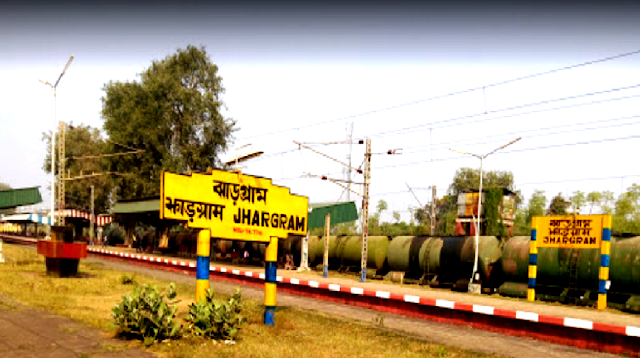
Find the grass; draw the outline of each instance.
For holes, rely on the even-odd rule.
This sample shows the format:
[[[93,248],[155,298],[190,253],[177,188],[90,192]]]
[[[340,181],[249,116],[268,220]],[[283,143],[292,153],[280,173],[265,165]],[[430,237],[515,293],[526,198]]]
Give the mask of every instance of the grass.
[[[458,357],[463,358],[492,356],[462,350],[431,343],[384,329],[384,316],[368,324],[339,318],[315,312],[286,307],[278,307],[275,327],[263,326],[263,306],[259,301],[246,299],[244,303],[244,313],[249,321],[243,325],[236,344],[230,345],[200,338],[186,338],[156,344],[149,349],[162,357],[286,357],[290,356],[319,358],[328,357]],[[99,264],[81,261],[79,271],[84,277],[60,279],[46,276],[43,258],[38,256],[35,251],[6,244],[3,249],[8,262],[0,265],[0,292],[27,305],[34,306],[66,316],[107,332],[111,323],[110,309],[121,300],[122,296],[132,291],[134,283],[143,284],[154,284],[163,290],[168,286],[168,282],[141,275],[134,275],[105,268]],[[194,285],[176,284],[179,318],[186,314],[188,305],[193,301]]]

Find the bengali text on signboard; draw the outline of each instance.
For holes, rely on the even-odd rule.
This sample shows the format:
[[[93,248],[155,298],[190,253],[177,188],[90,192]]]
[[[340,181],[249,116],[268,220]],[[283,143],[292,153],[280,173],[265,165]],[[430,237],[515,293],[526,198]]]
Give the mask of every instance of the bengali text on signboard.
[[[308,197],[291,194],[288,188],[273,185],[269,179],[215,170],[210,174],[199,174],[184,175],[163,171],[160,215],[162,219],[184,220],[189,227],[207,229],[211,229],[211,236],[227,239],[254,241],[269,241],[270,237],[287,238],[289,234],[306,235],[308,220]]]
[[[603,215],[564,215],[562,216],[537,216],[533,218],[537,232],[536,243],[537,247],[576,248],[599,248],[602,239],[603,227]]]

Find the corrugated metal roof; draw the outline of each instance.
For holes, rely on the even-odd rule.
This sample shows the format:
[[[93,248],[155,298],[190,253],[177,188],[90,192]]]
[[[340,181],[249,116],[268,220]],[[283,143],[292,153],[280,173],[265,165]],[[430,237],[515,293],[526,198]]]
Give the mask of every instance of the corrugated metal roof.
[[[126,201],[127,202],[120,201],[116,203],[112,212],[114,214],[144,213],[147,212],[159,212],[160,208],[160,199],[146,199],[148,200]]]
[[[38,187],[33,187],[31,188],[25,188],[9,190],[0,191],[0,209],[13,208],[19,206],[32,205],[37,204],[43,202]]]
[[[324,203],[310,204],[309,207],[311,210],[308,216],[309,223],[308,226],[309,229],[324,227],[324,219],[327,213],[330,213],[330,224],[332,225],[354,221],[358,219],[358,213],[354,202],[342,202],[340,203]]]

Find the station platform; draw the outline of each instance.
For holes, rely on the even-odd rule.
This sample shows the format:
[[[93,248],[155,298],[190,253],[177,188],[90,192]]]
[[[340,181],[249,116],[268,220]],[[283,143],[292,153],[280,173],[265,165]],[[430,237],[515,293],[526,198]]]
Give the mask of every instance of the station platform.
[[[366,283],[360,283],[359,276],[329,272],[329,278],[322,277],[322,272],[289,270],[278,269],[278,282],[291,284],[292,280],[299,285],[305,283],[311,287],[320,289],[326,286],[329,290],[344,291],[348,287],[350,292],[370,291],[376,292],[376,297],[389,298],[399,296],[406,296],[417,303],[422,299],[435,300],[437,306],[453,309],[457,306],[475,306],[474,312],[488,314],[492,311],[499,310],[515,311],[518,319],[537,322],[546,316],[567,319],[568,324],[588,329],[599,323],[608,325],[625,326],[624,334],[640,337],[640,315],[623,312],[615,309],[598,310],[594,307],[571,306],[558,303],[538,301],[530,302],[523,299],[504,297],[497,294],[481,294],[475,295],[437,288],[408,284],[403,285],[385,281],[368,279]],[[194,268],[197,260],[165,255],[135,253],[135,249],[94,246],[88,246],[89,253],[97,253],[150,262],[154,261],[178,267]],[[257,266],[233,265],[226,262],[211,262],[211,271],[262,278],[265,270]],[[617,328],[616,333],[622,333],[622,328]]]
[[[386,281],[370,280],[364,283],[359,282],[359,276],[330,272],[327,279],[319,271],[299,271],[279,269],[277,274],[278,292],[308,297],[426,320],[466,326],[513,336],[525,337],[592,350],[640,357],[640,316],[615,309],[598,310],[594,307],[580,307],[540,301],[533,302],[494,295],[480,294],[476,295],[409,284],[401,285]],[[87,247],[89,256],[101,256],[105,258],[124,261],[143,266],[195,275],[196,260],[166,255],[136,253],[136,249],[95,246]],[[233,265],[226,262],[212,262],[209,268],[212,286],[215,290],[215,280],[229,281],[248,286],[259,287],[264,286],[264,269],[260,267]]]

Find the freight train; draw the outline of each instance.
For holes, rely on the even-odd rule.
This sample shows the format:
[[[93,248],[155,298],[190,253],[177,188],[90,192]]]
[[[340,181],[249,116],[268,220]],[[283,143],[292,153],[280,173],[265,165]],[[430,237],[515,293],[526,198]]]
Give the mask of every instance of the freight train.
[[[438,237],[416,236],[373,236],[368,238],[367,266],[371,276],[381,278],[402,276],[406,282],[466,291],[472,272],[474,257],[474,236]],[[597,304],[600,260],[600,249],[545,248],[539,249],[536,287],[537,299],[589,306]],[[493,236],[479,236],[478,282],[483,293],[525,298],[528,285],[529,247],[530,238],[526,236],[517,236],[505,241]],[[610,284],[608,294],[609,307],[640,313],[640,237],[613,237],[610,258]],[[331,236],[329,242],[329,268],[336,270],[358,272],[361,262],[361,236]],[[264,244],[215,240],[214,248],[217,258],[241,257],[245,250],[250,254],[250,262],[259,263],[264,254]],[[279,247],[280,261],[290,254],[296,266],[300,265],[302,238],[294,237],[288,240],[281,240]],[[309,267],[322,266],[324,249],[324,237],[310,236],[309,241]]]
[[[466,291],[471,275],[474,258],[474,236],[439,237],[417,236],[370,236],[368,240],[367,271],[373,278],[394,277],[402,276],[405,282]],[[600,263],[600,249],[541,248],[538,254],[536,293],[537,299],[582,305],[595,305],[597,301]],[[505,240],[492,236],[479,236],[477,281],[483,293],[525,298],[528,284],[529,250],[530,237],[518,236]],[[640,314],[640,236],[632,237],[612,237],[609,278],[608,306]],[[230,260],[236,263],[262,265],[266,247],[265,243],[222,240],[212,238],[211,255],[214,260]],[[361,263],[361,236],[331,236],[329,248],[329,267],[334,270],[359,272]],[[196,232],[170,233],[169,246],[161,251],[185,256],[195,255],[197,236]],[[278,249],[279,263],[291,260],[293,266],[300,266],[302,246],[302,237],[292,237],[287,240],[280,240]],[[312,235],[309,239],[308,258],[310,267],[322,266],[324,250],[324,238]]]

